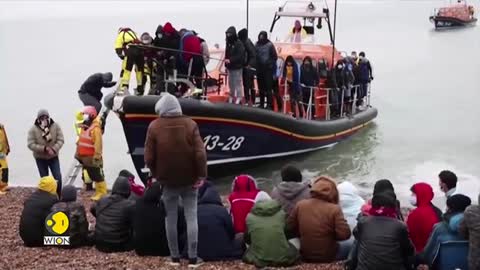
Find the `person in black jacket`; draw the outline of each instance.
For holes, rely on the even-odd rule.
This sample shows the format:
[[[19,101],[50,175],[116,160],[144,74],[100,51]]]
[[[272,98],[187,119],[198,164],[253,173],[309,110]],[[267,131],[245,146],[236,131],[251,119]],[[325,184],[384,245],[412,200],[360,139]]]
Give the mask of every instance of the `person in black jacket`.
[[[235,239],[235,234],[231,217],[227,210],[223,206],[220,196],[214,187],[207,185],[202,196],[199,196],[197,215],[198,213],[198,256],[202,258],[205,261],[217,261],[236,260],[241,259],[244,251],[243,243],[240,241]],[[186,255],[186,249],[184,253]]]
[[[169,256],[170,253],[166,236],[165,223],[166,212],[161,198],[162,192],[160,182],[155,182],[136,203],[133,220],[134,244],[136,254],[140,256]],[[183,209],[179,209],[178,235],[182,236],[186,230],[186,225],[183,213]],[[180,236],[180,247],[184,246],[183,240]]]
[[[243,43],[238,39],[237,34],[235,27],[230,26],[225,33],[226,35],[225,65],[228,72],[228,82],[230,93],[229,103],[233,103],[235,97],[235,101],[238,105],[242,101],[243,95],[242,74],[242,70],[244,66],[245,50]]]
[[[410,269],[409,262],[414,254],[415,250],[413,245],[409,238],[407,227],[405,224],[397,219],[396,206],[396,201],[391,191],[386,192],[375,194],[372,200],[372,209],[370,209],[371,216],[365,217],[360,217],[357,226],[354,230],[354,235],[357,242],[352,262],[357,264],[353,269],[360,270],[367,270],[371,269],[382,270],[401,270]]]
[[[256,96],[254,86],[254,71],[256,64],[256,54],[255,47],[251,40],[248,37],[248,30],[245,28],[238,32],[238,37],[243,44],[245,48],[245,56],[243,72],[243,83],[245,98],[246,101],[250,106],[255,103]]]
[[[70,247],[78,247],[90,244],[88,228],[89,225],[87,220],[85,208],[81,203],[76,201],[77,199],[77,191],[75,187],[71,185],[67,185],[62,189],[60,202],[53,205],[51,209],[51,213],[62,212],[67,213],[69,220],[69,226],[67,231],[68,232],[64,233],[70,237]]]
[[[257,77],[257,81],[259,89],[260,101],[260,107],[264,109],[265,96],[267,99],[267,106],[269,109],[273,109],[272,91],[273,85],[273,78],[274,70],[276,66],[277,57],[277,53],[274,45],[268,38],[266,31],[261,31],[258,36],[258,40],[255,46],[256,52]]]
[[[92,106],[96,108],[97,113],[100,113],[102,106],[101,101],[103,94],[101,91],[103,87],[109,88],[115,86],[116,82],[112,80],[113,76],[111,72],[105,73],[96,73],[88,77],[86,81],[82,84],[79,91],[78,91],[80,99],[85,106]]]
[[[105,252],[119,252],[133,250],[133,216],[135,204],[135,201],[127,199],[130,195],[130,185],[127,178],[119,176],[116,180],[113,186],[111,195],[103,198],[96,204],[92,206],[91,213],[96,217],[95,236],[95,243],[98,250]]]
[[[45,233],[46,233],[45,220],[50,212],[51,207],[59,201],[56,193],[57,185],[56,181],[52,176],[48,176],[41,179],[37,190],[25,201],[23,210],[21,215],[19,227],[19,233],[26,247],[38,247],[43,246]]]
[[[300,82],[302,85],[302,91],[303,103],[305,112],[308,112],[308,106],[311,97],[312,99],[311,114],[313,119],[315,115],[314,96],[315,98],[314,92],[315,94],[316,89],[312,89],[307,86],[317,87],[319,82],[319,78],[318,73],[313,65],[311,57],[307,56],[306,55],[301,66],[300,77]]]

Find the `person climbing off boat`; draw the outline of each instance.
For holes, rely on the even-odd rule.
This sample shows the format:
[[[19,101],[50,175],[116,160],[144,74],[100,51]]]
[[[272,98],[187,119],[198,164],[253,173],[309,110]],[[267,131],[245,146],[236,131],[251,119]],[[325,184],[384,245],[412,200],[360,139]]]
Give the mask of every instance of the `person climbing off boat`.
[[[136,69],[136,75],[137,87],[135,93],[142,96],[144,91],[143,86],[143,82],[144,60],[142,50],[137,47],[129,45],[140,44],[141,42],[134,31],[129,28],[120,28],[116,39],[114,48],[117,55],[122,60],[121,83],[118,93],[123,95],[129,88],[129,83],[132,70],[135,65]]]

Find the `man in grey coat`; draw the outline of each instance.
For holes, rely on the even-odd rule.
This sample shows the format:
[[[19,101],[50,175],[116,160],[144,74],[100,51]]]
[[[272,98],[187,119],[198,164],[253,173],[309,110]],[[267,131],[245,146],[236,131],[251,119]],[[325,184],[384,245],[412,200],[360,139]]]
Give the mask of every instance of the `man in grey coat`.
[[[47,110],[41,109],[38,113],[35,121],[28,133],[28,147],[33,153],[36,163],[41,178],[49,175],[49,168],[57,183],[57,194],[61,194],[62,181],[62,177],[60,168],[60,164],[58,156],[61,149],[64,143],[64,137],[60,126],[51,119]]]

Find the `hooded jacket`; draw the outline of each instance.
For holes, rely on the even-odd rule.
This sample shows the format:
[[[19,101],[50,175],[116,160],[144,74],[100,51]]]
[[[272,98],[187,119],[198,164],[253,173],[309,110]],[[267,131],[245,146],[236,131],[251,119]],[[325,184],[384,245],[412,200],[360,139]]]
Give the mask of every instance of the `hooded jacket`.
[[[210,187],[205,190],[203,197],[199,198],[197,211],[198,217],[198,256],[206,261],[214,261],[237,260],[242,258],[243,252],[243,248],[240,242],[235,241],[235,232],[233,226],[232,220],[228,212],[223,205],[220,196],[214,187]],[[185,254],[187,253],[185,249]]]
[[[99,101],[103,98],[103,94],[101,91],[103,87],[108,88],[112,87],[116,85],[116,82],[111,80],[114,78],[112,73],[108,72],[109,73],[96,73],[88,77],[84,83],[82,84],[78,93],[87,94],[91,95]]]
[[[177,31],[172,25],[172,24],[168,22],[160,29],[160,26],[157,27],[157,32],[159,29],[162,33],[163,34],[161,38],[156,37],[153,44],[158,47],[165,48],[170,50],[165,50],[163,56],[164,59],[167,59],[172,56],[176,56],[178,52],[174,51],[170,51],[173,50],[178,50],[180,46],[180,37]]]
[[[28,133],[28,137],[27,142],[28,148],[33,152],[33,156],[37,159],[43,159],[47,160],[58,156],[59,153],[64,144],[64,136],[62,130],[58,124],[51,119],[48,125],[48,137],[44,136],[44,130],[40,126],[40,122],[37,117],[34,125],[31,128]],[[56,152],[52,155],[49,155],[46,150],[46,147],[50,147]]]
[[[245,236],[246,242],[249,246],[243,258],[245,262],[252,264],[258,267],[275,266],[290,266],[298,262],[299,256],[297,249],[288,242],[285,233],[285,222],[286,216],[279,203],[274,200],[267,200],[256,203],[250,214],[248,214],[247,221],[247,231]]]
[[[238,39],[235,27],[232,26],[227,29],[226,34],[232,35],[232,40],[227,40],[226,48],[225,53],[225,59],[227,59],[231,62],[225,65],[226,68],[232,70],[242,69],[244,65],[245,59],[245,48],[242,42]]]
[[[20,220],[19,227],[19,233],[26,246],[31,247],[43,246],[43,238],[46,232],[45,221],[46,218],[50,212],[51,207],[58,202],[58,198],[56,194],[56,181],[50,176],[41,179],[37,190],[25,201]]]
[[[245,233],[246,218],[248,214],[251,210],[255,203],[255,199],[257,195],[260,191],[257,187],[255,181],[251,176],[245,175],[237,176],[233,182],[232,192],[228,198],[231,208],[230,209],[231,216],[232,216],[235,233]]]
[[[243,43],[245,50],[245,57],[244,66],[249,66],[255,68],[256,64],[256,54],[255,47],[253,43],[248,36],[248,31],[245,27],[244,29],[242,29],[238,32],[238,36],[239,40]]]
[[[361,216],[353,233],[357,242],[357,256],[352,259],[357,262],[356,270],[406,270],[407,261],[409,257],[414,255],[414,248],[408,236],[408,231],[406,225],[397,219],[389,217],[379,216]]]
[[[155,178],[164,185],[180,187],[191,186],[198,180],[207,176],[207,161],[205,148],[196,123],[190,118],[182,115],[181,107],[177,99],[173,96],[169,94],[164,94],[157,103],[155,108],[160,117],[153,121],[148,127],[145,143],[145,150],[144,154],[145,162]]]
[[[334,262],[338,247],[337,241],[348,240],[351,235],[351,231],[339,205],[339,196],[335,182],[327,177],[321,177],[312,185],[311,192],[312,198],[298,202],[288,219],[289,229],[294,233],[300,236],[301,250],[300,250],[303,260],[310,262],[320,262],[325,263]]]
[[[77,247],[88,244],[88,223],[84,206],[79,202],[77,202],[77,189],[73,186],[69,185],[62,188],[61,201],[52,206],[51,213],[62,212],[66,213],[69,219],[69,226],[67,231],[68,232],[64,233],[70,237],[70,247]]]
[[[292,67],[293,71],[293,80],[289,82],[292,83],[293,90],[298,93],[301,91],[300,78],[299,69],[298,65],[293,57],[289,55],[286,59],[285,62],[283,69],[283,77],[282,75],[283,80],[287,80],[287,69],[288,65],[285,63],[289,62],[293,63]]]
[[[313,63],[312,58],[308,56],[304,58],[304,59],[300,69],[300,83],[305,85],[306,86],[317,86],[319,82],[319,76],[317,71],[313,64],[309,66],[308,68],[306,62],[308,61],[311,63]],[[304,91],[310,91],[310,88],[306,87],[305,86]]]
[[[357,218],[361,211],[361,207],[366,202],[360,197],[358,189],[351,183],[346,180],[337,186],[339,193],[339,200],[340,206],[345,217],[348,223],[351,230],[355,229],[357,222]]]
[[[2,159],[1,155],[2,156],[6,156],[8,155],[10,151],[10,147],[8,141],[7,135],[4,127],[1,123],[0,126],[0,159]]]
[[[278,58],[276,50],[274,45],[273,44],[267,37],[268,36],[266,31],[261,31],[259,34],[259,40],[256,44],[255,46],[256,54],[256,62],[257,66],[265,67],[273,69],[276,64],[277,58]],[[260,36],[264,36],[265,40],[264,41],[260,41]]]
[[[91,212],[96,217],[95,236],[95,241],[97,246],[107,246],[116,247],[120,250],[132,241],[133,233],[133,217],[135,202],[131,200],[127,200],[130,194],[130,186],[127,178],[119,176],[116,180],[113,186],[111,195],[103,198],[96,204],[92,206]]]
[[[425,183],[418,183],[412,186],[412,190],[415,194],[417,198],[417,207],[411,212],[407,218],[407,224],[411,239],[415,247],[417,253],[422,252],[433,229],[433,226],[440,221],[431,203],[434,196],[433,189],[429,184]]]
[[[190,31],[186,31],[181,38],[180,47],[180,51],[182,51],[180,54],[183,61],[183,64],[188,66],[189,65],[189,61],[195,56],[203,54],[202,53],[202,47],[200,38],[195,35],[194,34],[194,33]]]
[[[469,240],[469,255],[468,253],[469,269],[480,269],[480,205],[471,205],[465,210],[464,215],[464,220],[461,222],[459,230],[462,236]],[[480,194],[477,202],[480,204]]]
[[[310,198],[310,190],[308,182],[281,182],[274,188],[271,194],[272,198],[278,201],[286,213],[288,217],[295,206],[301,200]]]

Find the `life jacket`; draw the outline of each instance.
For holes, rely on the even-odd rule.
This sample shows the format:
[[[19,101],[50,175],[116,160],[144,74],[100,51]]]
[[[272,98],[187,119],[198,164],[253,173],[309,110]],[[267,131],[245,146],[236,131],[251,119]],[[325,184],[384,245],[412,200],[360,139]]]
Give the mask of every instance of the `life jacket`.
[[[230,211],[232,216],[235,233],[244,233],[246,229],[246,218],[255,204],[255,199],[259,191],[253,178],[247,175],[241,175],[236,177],[233,184],[233,188],[232,192],[229,197],[229,200],[231,207]]]
[[[121,44],[121,48],[126,49],[129,44],[141,44],[141,42],[134,31],[129,28],[124,28],[120,30],[118,35],[122,38],[120,40]],[[118,48],[120,44],[117,44],[117,46]]]
[[[95,122],[93,122],[89,128],[82,130],[79,137],[77,144],[77,152],[78,156],[87,157],[93,157],[95,153],[95,147],[93,139],[92,134],[93,129],[98,128],[100,128],[99,124]]]

